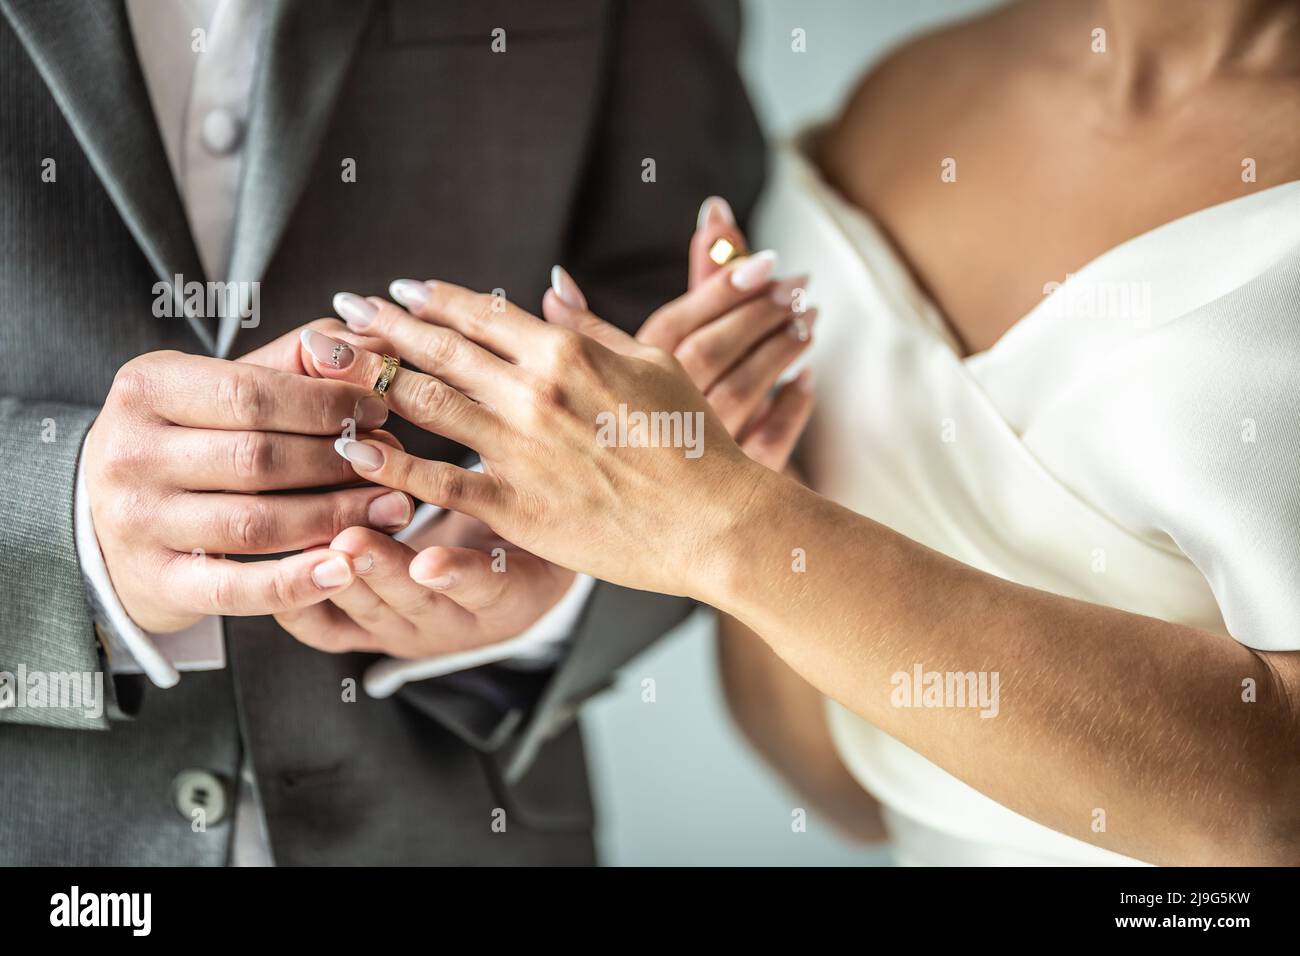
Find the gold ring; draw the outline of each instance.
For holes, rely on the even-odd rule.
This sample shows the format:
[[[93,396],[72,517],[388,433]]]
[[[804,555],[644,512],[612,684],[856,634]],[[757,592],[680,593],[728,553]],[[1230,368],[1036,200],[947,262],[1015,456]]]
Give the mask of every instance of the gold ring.
[[[385,353],[383,357],[383,367],[373,387],[373,393],[382,398],[392,383],[399,366],[399,360]]]
[[[720,266],[725,265],[730,262],[745,255],[741,248],[725,237],[718,237],[710,247],[708,253],[710,259]]]

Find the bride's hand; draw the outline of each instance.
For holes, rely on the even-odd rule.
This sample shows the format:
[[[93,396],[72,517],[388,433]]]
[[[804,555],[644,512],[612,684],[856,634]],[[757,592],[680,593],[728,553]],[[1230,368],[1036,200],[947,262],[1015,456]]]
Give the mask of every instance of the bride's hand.
[[[818,310],[805,307],[806,276],[772,280],[776,257],[770,250],[718,267],[707,253],[717,238],[725,238],[740,250],[747,246],[725,201],[713,196],[702,206],[699,225],[691,241],[689,291],[655,311],[637,332],[637,341],[671,352],[748,455],[776,471],[784,469],[813,407],[810,373],[807,369],[772,393],[781,375],[809,346]],[[552,287],[543,300],[543,315],[551,322],[583,332],[588,323],[606,324],[589,312],[584,298],[570,275],[557,265],[552,272]]]
[[[478,450],[486,468],[482,475],[442,462],[426,461],[375,441],[339,441],[339,450],[363,477],[480,519],[515,544],[547,559],[631,587],[688,595],[739,518],[751,494],[771,473],[747,458],[676,360],[665,350],[644,344],[594,317],[583,321],[584,334],[547,324],[499,297],[433,281],[407,291],[421,318],[381,301],[374,324],[408,361],[429,373],[399,369],[386,395],[393,410],[411,422]],[[359,348],[345,368],[323,372],[369,386],[378,377],[381,359]],[[648,437],[631,413],[659,414],[679,447],[638,447],[631,443]]]

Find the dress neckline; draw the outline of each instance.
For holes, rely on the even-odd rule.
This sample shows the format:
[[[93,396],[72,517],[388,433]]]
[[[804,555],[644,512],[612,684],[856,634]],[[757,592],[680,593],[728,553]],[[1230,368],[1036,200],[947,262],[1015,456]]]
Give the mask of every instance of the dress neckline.
[[[1048,304],[1054,296],[1073,294],[1072,285],[1089,280],[1109,263],[1140,250],[1142,246],[1167,241],[1171,235],[1196,227],[1203,220],[1266,205],[1300,190],[1300,179],[1291,180],[1248,194],[1205,206],[1145,230],[1102,251],[1065,277],[1051,296],[1046,295],[1008,328],[991,346],[976,352],[965,353],[951,320],[922,286],[910,264],[874,217],[848,199],[826,179],[808,150],[822,130],[815,128],[796,138],[790,145],[790,151],[812,185],[831,209],[842,228],[869,237],[878,255],[886,258],[890,266],[890,281],[902,285],[907,300],[917,303],[923,324],[950,353],[954,360],[969,369],[976,369],[1014,347],[1042,317],[1051,313]],[[861,245],[851,236],[846,236],[856,247]]]

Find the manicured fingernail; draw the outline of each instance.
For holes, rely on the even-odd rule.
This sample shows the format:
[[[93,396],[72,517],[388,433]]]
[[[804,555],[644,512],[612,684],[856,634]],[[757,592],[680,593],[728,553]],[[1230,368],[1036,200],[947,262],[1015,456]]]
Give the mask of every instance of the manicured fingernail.
[[[368,521],[373,528],[385,529],[405,527],[410,519],[411,512],[409,501],[405,495],[399,492],[391,492],[374,499],[368,506]]]
[[[576,283],[566,270],[557,264],[552,267],[550,278],[552,289],[564,304],[575,309],[587,309],[587,301]]]
[[[358,441],[341,438],[335,441],[334,447],[337,453],[362,470],[367,471],[375,470],[381,467],[384,461],[382,453],[375,447]]]
[[[742,261],[740,265],[733,271],[730,278],[733,286],[740,291],[751,291],[766,282],[774,269],[777,259],[777,253],[772,250],[764,250],[753,255]]]
[[[347,344],[310,329],[304,329],[300,335],[301,342],[308,349],[316,363],[322,366],[340,369],[348,367],[356,355]]]
[[[735,220],[734,213],[726,200],[718,196],[710,196],[704,200],[697,214],[697,231],[711,225],[724,226],[735,226]]]
[[[347,561],[340,557],[332,557],[312,568],[312,579],[318,588],[326,590],[338,587],[348,582],[351,576],[351,572]]]
[[[428,301],[429,291],[424,283],[407,279],[399,279],[392,282],[389,287],[391,297],[406,308],[420,308]]]
[[[435,590],[448,590],[455,582],[454,576],[448,574],[422,580],[417,579],[417,583],[428,588]]]
[[[805,342],[809,340],[810,336],[810,329],[806,320],[801,317],[796,317],[787,324],[787,331],[790,336],[801,342]]]
[[[806,274],[781,280],[775,283],[770,293],[771,300],[776,304],[787,307],[802,305],[803,296],[809,278]],[[795,311],[804,311],[801,307]]]
[[[352,417],[357,427],[363,430],[372,430],[381,426],[387,419],[389,412],[388,406],[383,400],[373,395],[368,395],[357,401]]]
[[[360,575],[364,575],[370,572],[373,568],[375,564],[374,556],[369,551],[352,559],[352,567],[355,574]]]
[[[362,331],[373,323],[378,310],[375,306],[363,298],[353,293],[338,293],[333,298],[332,304],[337,315],[344,320],[353,331]]]

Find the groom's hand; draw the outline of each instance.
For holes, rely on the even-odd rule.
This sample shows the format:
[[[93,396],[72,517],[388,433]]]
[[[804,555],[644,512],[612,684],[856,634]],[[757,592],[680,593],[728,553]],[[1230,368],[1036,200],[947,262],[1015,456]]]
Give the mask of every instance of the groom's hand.
[[[411,541],[421,551],[368,528],[349,528],[330,543],[331,550],[349,555],[356,577],[355,583],[325,602],[275,615],[281,626],[303,643],[328,652],[365,651],[406,658],[428,657],[497,643],[522,634],[568,591],[575,574],[506,543],[478,520],[449,512],[432,530]]]
[[[473,518],[448,512],[431,529],[400,543],[383,532],[364,527],[348,528],[330,542],[329,549],[348,556],[357,576],[351,585],[333,594],[330,601],[287,610],[276,615],[281,626],[304,644],[330,652],[363,650],[410,658],[447,653],[500,642],[522,634],[567,592],[575,574],[518,549]],[[355,353],[335,349],[340,344],[358,347],[372,353],[395,353],[399,350],[380,336],[351,332],[337,319],[320,319],[240,360],[313,377],[344,374]],[[429,549],[413,564],[417,551],[410,546]]]
[[[145,630],[162,633],[178,630],[209,614],[262,615],[321,601],[350,584],[353,572],[345,555],[322,550],[272,561],[242,563],[224,559],[225,554],[273,554],[325,544],[344,528],[359,525],[396,530],[410,521],[410,499],[383,488],[355,485],[356,476],[330,449],[348,419],[355,419],[358,433],[379,428],[388,411],[362,387],[304,376],[276,368],[276,349],[267,347],[262,364],[226,361],[176,352],[152,352],[127,362],[119,371],[83,452],[94,529],[114,588],[130,617]],[[354,485],[328,492],[268,495],[258,492]],[[287,355],[300,348],[296,333],[277,347]],[[396,445],[390,435],[371,436]]]

